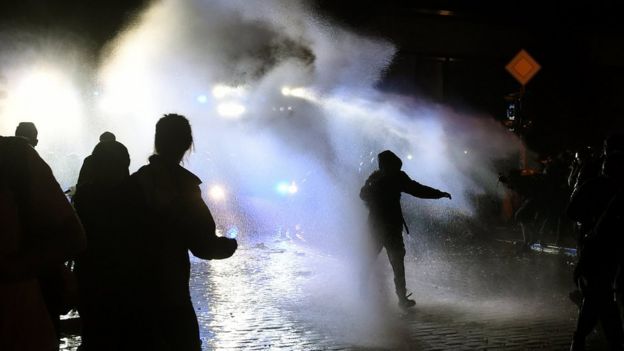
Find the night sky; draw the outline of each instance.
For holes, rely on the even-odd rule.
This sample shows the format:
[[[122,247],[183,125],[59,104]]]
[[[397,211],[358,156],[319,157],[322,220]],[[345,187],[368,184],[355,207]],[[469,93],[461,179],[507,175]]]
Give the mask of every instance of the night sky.
[[[542,70],[528,85],[524,103],[526,116],[533,121],[533,127],[524,136],[531,148],[543,154],[556,153],[568,147],[574,148],[589,143],[597,143],[610,131],[624,127],[624,23],[619,16],[621,12],[615,1],[583,2],[550,2],[546,7],[539,1],[495,2],[435,1],[413,2],[385,2],[369,0],[317,0],[311,3],[321,15],[361,33],[387,39],[396,44],[400,51],[379,88],[449,104],[459,109],[488,113],[499,119],[504,119],[506,104],[504,96],[519,90],[519,86],[504,69],[505,64],[523,47],[542,65]],[[106,42],[115,36],[149,1],[143,0],[61,0],[53,1],[24,0],[0,3],[0,29],[21,28],[64,32],[77,37],[96,55]]]

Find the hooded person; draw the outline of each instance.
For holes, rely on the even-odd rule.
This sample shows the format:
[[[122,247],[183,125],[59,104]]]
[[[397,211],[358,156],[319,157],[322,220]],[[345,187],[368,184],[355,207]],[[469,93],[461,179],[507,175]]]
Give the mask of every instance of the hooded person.
[[[91,183],[94,181],[95,175],[94,167],[92,158],[94,154],[96,154],[97,147],[102,143],[112,142],[116,141],[116,137],[112,132],[106,131],[99,136],[99,142],[94,149],[91,155],[88,156],[84,159],[83,164],[80,170],[78,179],[76,187],[86,183]],[[115,145],[113,144],[107,144],[110,145],[106,148],[111,148],[111,145]]]
[[[378,161],[379,169],[373,172],[366,181],[360,192],[360,197],[366,204],[369,210],[368,220],[372,238],[372,244],[371,261],[375,258],[383,248],[385,248],[394,273],[395,290],[399,300],[399,307],[406,308],[414,306],[415,302],[408,297],[406,288],[404,264],[405,248],[402,236],[403,228],[409,233],[402,211],[400,203],[401,194],[406,193],[418,198],[429,199],[451,198],[450,194],[421,184],[413,180],[402,170],[402,160],[391,151],[387,150],[378,154]],[[367,281],[368,272],[364,272],[363,281]]]
[[[89,244],[86,251],[76,258],[74,270],[78,284],[79,293],[78,310],[82,321],[81,351],[119,349],[118,344],[129,344],[128,340],[123,340],[123,335],[132,335],[128,331],[135,327],[128,323],[136,312],[128,293],[136,277],[131,273],[138,266],[131,261],[135,253],[128,241],[133,237],[135,227],[132,224],[138,221],[137,208],[132,201],[137,197],[129,180],[129,169],[130,159],[127,147],[116,141],[100,141],[89,157],[89,166],[92,175],[88,182],[80,183],[73,198],[74,206],[84,226]]]

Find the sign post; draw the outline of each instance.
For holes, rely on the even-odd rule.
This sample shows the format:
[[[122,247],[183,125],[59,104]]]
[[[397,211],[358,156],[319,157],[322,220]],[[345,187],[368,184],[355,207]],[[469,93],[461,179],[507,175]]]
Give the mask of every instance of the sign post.
[[[528,52],[523,49],[509,62],[505,68],[522,86],[523,90],[526,84],[534,77],[541,68],[541,66],[530,56]]]
[[[510,125],[515,126],[523,127],[523,122],[521,117],[522,101],[525,91],[526,84],[537,74],[541,67],[533,57],[526,51],[523,48],[505,67],[508,72],[521,84],[520,92],[515,96],[510,103],[514,108],[513,119],[508,116]],[[527,158],[526,151],[523,144],[521,159],[521,165],[523,169],[526,169],[527,163]]]

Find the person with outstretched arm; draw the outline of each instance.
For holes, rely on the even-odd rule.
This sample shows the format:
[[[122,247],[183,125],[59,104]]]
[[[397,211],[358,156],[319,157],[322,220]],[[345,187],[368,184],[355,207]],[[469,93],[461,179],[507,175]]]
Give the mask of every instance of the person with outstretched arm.
[[[372,241],[371,262],[376,258],[382,248],[386,248],[387,254],[393,270],[395,287],[399,302],[399,307],[408,308],[415,305],[415,301],[409,298],[406,288],[404,262],[405,248],[402,236],[403,228],[407,230],[400,203],[401,194],[406,193],[418,198],[429,199],[451,198],[450,194],[421,184],[413,180],[401,169],[402,165],[401,159],[391,151],[387,150],[378,154],[378,161],[379,169],[373,172],[366,181],[360,192],[360,197],[366,204],[369,210],[368,220]],[[365,271],[362,278],[363,282],[367,281],[368,271]]]

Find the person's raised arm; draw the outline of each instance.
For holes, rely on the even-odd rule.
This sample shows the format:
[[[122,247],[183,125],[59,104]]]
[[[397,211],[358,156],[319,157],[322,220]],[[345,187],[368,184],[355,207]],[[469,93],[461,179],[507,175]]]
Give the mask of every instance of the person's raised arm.
[[[402,171],[400,177],[401,191],[411,195],[419,198],[430,199],[436,199],[445,198],[452,199],[451,194],[439,190],[419,183],[413,180],[405,173]]]

